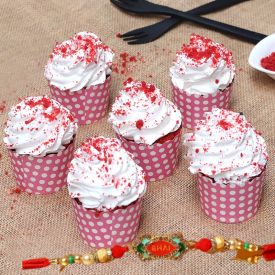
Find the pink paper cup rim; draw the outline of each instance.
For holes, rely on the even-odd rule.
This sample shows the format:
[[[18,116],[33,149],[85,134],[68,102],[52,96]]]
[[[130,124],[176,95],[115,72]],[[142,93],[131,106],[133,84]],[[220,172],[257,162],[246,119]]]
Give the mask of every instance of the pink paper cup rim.
[[[10,157],[12,166],[17,183],[21,189],[28,193],[38,195],[44,195],[54,193],[58,191],[67,185],[67,180],[68,166],[73,158],[75,139],[75,137],[71,142],[66,148],[62,150],[57,153],[49,154],[43,157],[35,157],[28,155],[18,155],[14,150],[9,150]]]
[[[203,95],[199,95],[189,94],[188,92],[180,90],[172,84],[172,88],[173,100],[174,104],[179,108],[183,117],[183,127],[189,129],[194,129],[197,121],[204,119],[205,112],[211,112],[212,108],[219,107],[217,108],[229,109],[229,104],[230,98],[233,88],[233,81],[228,87],[223,90],[219,90],[213,94]]]
[[[134,202],[127,206],[122,208],[118,208],[114,210],[106,212],[98,212],[92,209],[86,209],[73,198],[72,201],[76,217],[76,220],[80,237],[85,243],[92,247],[99,248],[106,248],[111,247],[115,245],[124,245],[132,241],[136,236],[138,231],[141,213],[142,201],[142,197]]]
[[[68,90],[63,91],[56,87],[49,84],[51,94],[53,98],[71,111],[74,116],[77,123],[81,125],[85,125],[93,123],[103,118],[106,114],[109,104],[110,94],[111,76],[108,76],[104,83],[81,89],[82,90],[72,92]]]
[[[263,187],[265,174],[265,170],[257,176],[250,179],[251,180],[242,185],[230,184],[224,185],[215,183],[212,178],[210,178],[202,174],[198,174],[198,186],[200,197],[201,206],[204,213],[210,218],[223,223],[239,223],[248,220],[254,216],[259,209]]]
[[[116,133],[117,138],[120,140],[124,149],[128,151],[133,154],[135,162],[142,167],[146,175],[147,181],[157,181],[162,180],[172,175],[178,163],[182,129],[181,128],[179,132],[172,140],[168,140],[163,143],[154,143],[153,145],[139,144],[133,141],[128,140]]]

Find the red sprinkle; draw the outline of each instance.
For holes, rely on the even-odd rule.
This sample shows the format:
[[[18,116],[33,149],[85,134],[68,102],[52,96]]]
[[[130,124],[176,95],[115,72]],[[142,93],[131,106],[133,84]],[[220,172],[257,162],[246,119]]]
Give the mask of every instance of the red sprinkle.
[[[117,33],[116,36],[116,37],[120,38],[121,37],[121,33]]]
[[[1,103],[0,101],[0,114],[4,113],[4,112],[6,108],[6,101],[2,101]]]
[[[218,127],[219,126],[225,130],[227,130],[232,127],[233,127],[233,125],[225,120],[224,118],[222,121],[221,119],[218,123]]]
[[[265,57],[261,59],[261,66],[266,69],[268,70],[275,71],[275,52],[272,52],[270,55]]]
[[[232,52],[229,51],[221,44],[213,42],[212,40],[205,37],[194,34],[192,34],[190,38],[190,42],[189,45],[183,44],[182,49],[177,53],[179,54],[183,54],[187,57],[191,59],[196,64],[202,64],[206,61],[210,59],[212,60],[212,67],[216,67],[219,60],[221,59],[225,60],[228,66],[232,65]]]
[[[139,119],[141,120],[137,120],[136,122],[136,126],[139,130],[140,129],[142,128],[144,124],[143,120]]]

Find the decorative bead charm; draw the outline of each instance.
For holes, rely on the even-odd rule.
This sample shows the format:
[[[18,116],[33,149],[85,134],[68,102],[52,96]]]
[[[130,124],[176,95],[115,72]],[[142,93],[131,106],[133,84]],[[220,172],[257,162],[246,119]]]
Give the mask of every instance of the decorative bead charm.
[[[85,265],[91,265],[95,263],[95,262],[94,258],[92,254],[86,254],[82,256],[82,263]]]
[[[112,249],[111,247],[111,251],[113,258],[121,258],[124,254],[124,253],[128,251],[129,249],[128,247],[124,247],[118,245],[114,246]]]
[[[215,244],[216,251],[219,252],[224,251],[225,243],[225,242],[224,238],[220,236],[217,236],[213,238],[213,240]]]
[[[79,255],[75,255],[74,258],[74,262],[78,264],[81,264],[82,262],[81,256]]]
[[[75,257],[73,255],[69,255],[68,258],[68,263],[71,264],[75,263]]]
[[[100,249],[96,252],[98,260],[100,263],[104,263],[110,261],[111,259],[112,258],[108,255],[107,251],[108,250],[103,248],[101,249]]]
[[[210,239],[205,238],[203,239],[202,239],[195,244],[195,248],[200,250],[204,252],[208,252],[212,247],[212,243]]]

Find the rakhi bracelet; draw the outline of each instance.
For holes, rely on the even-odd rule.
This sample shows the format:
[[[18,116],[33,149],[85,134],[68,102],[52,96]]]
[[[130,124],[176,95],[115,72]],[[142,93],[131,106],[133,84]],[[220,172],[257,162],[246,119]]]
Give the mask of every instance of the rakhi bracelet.
[[[275,260],[275,244],[266,244],[262,246],[242,241],[238,239],[229,239],[227,240],[220,236],[217,236],[211,239],[205,238],[196,241],[184,239],[182,233],[178,233],[167,236],[154,236],[146,235],[141,238],[139,242],[133,242],[125,246],[116,245],[111,248],[103,248],[99,249],[95,252],[82,255],[70,255],[60,258],[51,259],[45,258],[32,259],[22,261],[22,269],[31,269],[45,267],[53,264],[60,265],[62,271],[67,266],[71,264],[83,264],[89,266],[96,263],[105,263],[115,259],[120,258],[127,252],[131,252],[137,254],[142,260],[163,259],[180,259],[187,251],[198,250],[209,254],[213,254],[218,252],[222,252],[235,250],[237,252],[234,260],[241,260],[256,264],[261,257],[268,261]]]

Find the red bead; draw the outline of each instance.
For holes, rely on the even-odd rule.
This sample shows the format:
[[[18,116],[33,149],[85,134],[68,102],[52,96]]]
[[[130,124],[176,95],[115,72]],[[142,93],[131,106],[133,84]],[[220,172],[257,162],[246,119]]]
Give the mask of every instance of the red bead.
[[[202,239],[196,243],[195,248],[200,250],[204,252],[205,252],[209,251],[212,247],[212,243],[210,239],[204,238]]]
[[[22,263],[22,269],[32,269],[45,267],[49,265],[50,265],[50,263],[49,259],[45,258],[39,258],[37,259],[23,260]]]
[[[111,247],[112,256],[115,258],[121,258],[124,254],[124,253],[128,251],[130,249],[126,246],[127,247],[118,246],[120,245],[115,245],[112,249]]]
[[[266,244],[268,245],[264,245],[263,248],[263,256],[266,261],[268,261],[275,260],[275,244]]]

